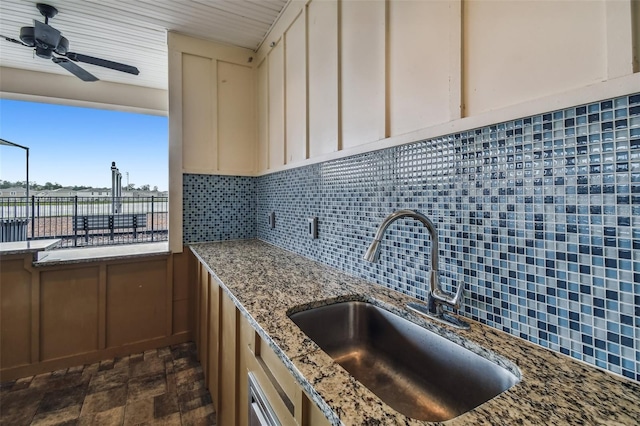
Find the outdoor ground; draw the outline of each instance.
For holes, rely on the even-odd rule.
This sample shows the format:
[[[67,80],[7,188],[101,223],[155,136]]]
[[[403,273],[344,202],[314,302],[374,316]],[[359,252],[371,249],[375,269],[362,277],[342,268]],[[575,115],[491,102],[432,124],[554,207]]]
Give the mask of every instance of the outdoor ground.
[[[100,362],[52,372],[0,384],[0,424],[10,426],[77,425],[216,425],[216,418],[210,394],[204,387],[204,376],[200,364],[196,359],[195,345],[191,342]]]

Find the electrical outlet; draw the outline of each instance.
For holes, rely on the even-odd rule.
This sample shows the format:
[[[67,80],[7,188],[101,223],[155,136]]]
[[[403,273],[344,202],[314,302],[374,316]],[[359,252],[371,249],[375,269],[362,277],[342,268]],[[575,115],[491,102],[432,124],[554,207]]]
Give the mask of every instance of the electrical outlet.
[[[270,228],[274,229],[275,227],[275,212],[271,212],[268,217],[268,223]]]
[[[313,218],[308,218],[308,230],[307,232],[310,239],[317,239],[318,237],[318,218],[316,217],[311,217]]]

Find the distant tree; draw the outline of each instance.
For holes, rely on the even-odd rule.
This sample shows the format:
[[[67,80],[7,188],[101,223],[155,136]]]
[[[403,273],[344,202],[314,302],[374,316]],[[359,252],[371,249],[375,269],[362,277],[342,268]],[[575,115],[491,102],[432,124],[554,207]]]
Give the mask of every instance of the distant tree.
[[[153,189],[154,192],[158,192],[158,186],[154,186]]]
[[[13,181],[0,180],[0,188],[5,188],[18,187],[26,187],[26,181],[19,181],[11,182]]]
[[[63,186],[56,182],[57,183],[46,182],[44,186],[43,187],[44,190],[53,190],[63,188],[61,187]]]
[[[150,185],[146,184],[147,185],[143,185],[138,188],[139,190],[144,191],[150,191]]]

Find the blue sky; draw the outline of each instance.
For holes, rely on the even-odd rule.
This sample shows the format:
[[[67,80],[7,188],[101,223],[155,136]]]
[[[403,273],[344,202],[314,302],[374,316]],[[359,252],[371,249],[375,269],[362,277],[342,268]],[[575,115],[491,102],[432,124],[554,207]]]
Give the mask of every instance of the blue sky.
[[[68,186],[78,185],[111,188],[111,162],[115,161],[123,177],[123,185],[126,185],[126,172],[130,173],[128,181],[138,187],[145,184],[164,190],[168,189],[168,117],[95,109],[0,99],[0,137],[7,140],[30,148],[30,181],[41,185],[50,182]],[[0,179],[12,181],[25,180],[25,151],[14,147],[0,146]]]

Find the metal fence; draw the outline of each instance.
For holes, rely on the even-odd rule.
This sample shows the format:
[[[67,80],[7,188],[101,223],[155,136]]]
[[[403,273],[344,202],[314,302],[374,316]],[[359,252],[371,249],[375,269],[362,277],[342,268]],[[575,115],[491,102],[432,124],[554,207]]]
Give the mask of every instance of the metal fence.
[[[142,242],[163,241],[168,240],[168,197],[121,197],[112,202],[112,198],[78,197],[33,197],[0,197],[0,223],[2,230],[2,241],[31,240],[54,238],[62,238],[61,247],[75,247],[138,243]]]

